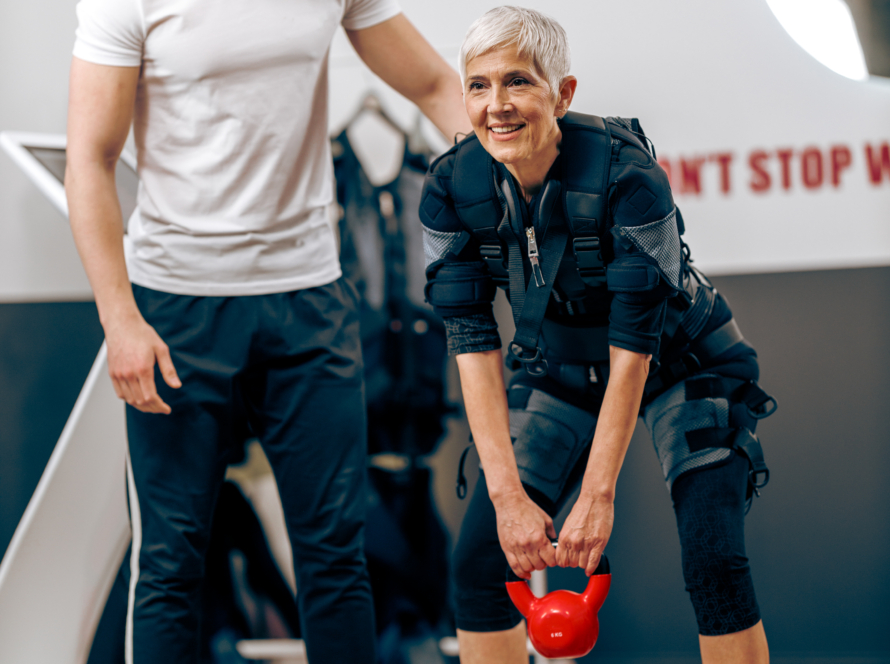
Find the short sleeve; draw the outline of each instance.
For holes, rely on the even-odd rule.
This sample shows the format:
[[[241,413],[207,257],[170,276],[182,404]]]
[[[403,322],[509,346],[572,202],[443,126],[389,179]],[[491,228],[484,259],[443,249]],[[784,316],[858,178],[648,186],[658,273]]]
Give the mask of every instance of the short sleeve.
[[[361,30],[381,23],[397,15],[402,11],[396,0],[346,0],[345,12],[341,24],[346,30]]]
[[[80,0],[76,7],[78,25],[73,53],[79,59],[96,64],[127,67],[140,66],[142,62],[144,35],[144,23],[139,0]]]

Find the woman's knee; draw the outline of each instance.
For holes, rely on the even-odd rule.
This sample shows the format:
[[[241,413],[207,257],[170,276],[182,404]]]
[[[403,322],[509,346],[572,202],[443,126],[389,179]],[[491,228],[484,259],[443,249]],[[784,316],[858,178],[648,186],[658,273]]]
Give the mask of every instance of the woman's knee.
[[[757,623],[760,617],[744,543],[744,509],[747,484],[747,461],[735,454],[727,464],[689,473],[677,479],[672,490],[681,543],[684,579],[695,611],[701,634],[712,636],[742,631]]]

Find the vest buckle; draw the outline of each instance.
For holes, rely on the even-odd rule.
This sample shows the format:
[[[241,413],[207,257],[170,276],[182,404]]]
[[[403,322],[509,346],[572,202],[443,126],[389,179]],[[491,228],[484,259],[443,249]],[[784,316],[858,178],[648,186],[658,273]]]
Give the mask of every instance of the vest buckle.
[[[509,349],[510,359],[519,365],[524,366],[529,375],[537,377],[547,376],[548,371],[548,362],[543,357],[540,347],[536,347],[532,350],[522,346],[514,341],[510,343]]]
[[[484,244],[479,247],[480,254],[483,260],[488,267],[489,271],[496,282],[501,283],[509,279],[509,274],[507,269],[504,264],[504,258],[502,246],[499,244]]]
[[[577,237],[572,240],[573,249],[579,272],[582,278],[600,278],[605,279],[605,266],[603,262],[599,237],[593,236],[591,237]]]

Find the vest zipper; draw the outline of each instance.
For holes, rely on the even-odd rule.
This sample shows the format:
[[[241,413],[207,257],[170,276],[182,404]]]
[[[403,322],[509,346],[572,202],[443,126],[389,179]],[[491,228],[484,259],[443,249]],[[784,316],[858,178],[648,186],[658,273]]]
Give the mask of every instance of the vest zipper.
[[[525,230],[528,242],[528,255],[535,281],[537,287],[543,287],[545,284],[539,261],[539,255],[534,228],[533,226],[528,226]]]

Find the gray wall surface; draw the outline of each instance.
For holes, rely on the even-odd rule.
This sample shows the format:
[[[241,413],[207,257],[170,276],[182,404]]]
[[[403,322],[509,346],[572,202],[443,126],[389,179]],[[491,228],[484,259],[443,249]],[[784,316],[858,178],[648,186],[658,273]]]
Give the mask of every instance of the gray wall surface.
[[[69,415],[103,340],[95,305],[91,302],[65,303],[0,303],[0,553],[5,551]]]

